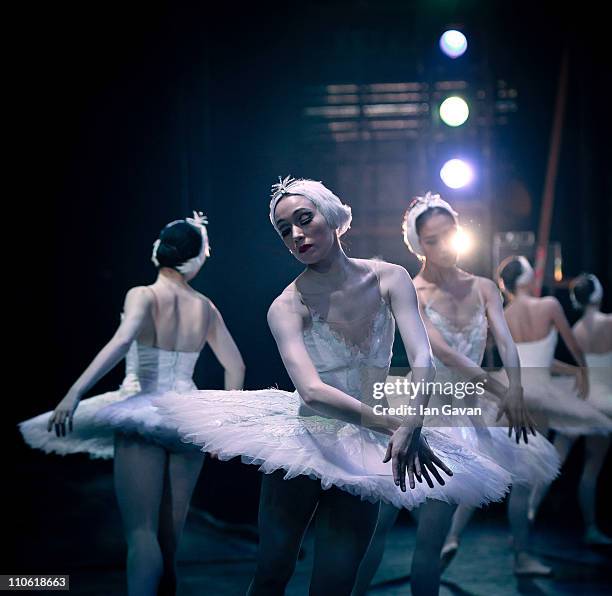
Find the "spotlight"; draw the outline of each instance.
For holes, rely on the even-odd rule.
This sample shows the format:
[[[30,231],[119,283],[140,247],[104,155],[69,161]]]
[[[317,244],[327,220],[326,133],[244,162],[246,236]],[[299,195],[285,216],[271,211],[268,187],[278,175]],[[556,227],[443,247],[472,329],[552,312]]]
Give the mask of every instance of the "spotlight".
[[[472,250],[474,243],[472,235],[468,233],[465,229],[459,227],[453,239],[453,246],[457,251],[459,255],[463,255],[468,254]]]
[[[453,189],[459,189],[471,183],[474,177],[474,173],[472,167],[466,162],[460,159],[451,159],[443,165],[440,171],[440,176],[445,185]]]
[[[462,125],[467,119],[469,115],[469,107],[465,100],[457,96],[452,96],[443,101],[439,110],[442,121],[449,126],[454,127]]]
[[[467,49],[467,40],[464,34],[456,30],[446,30],[440,38],[439,44],[442,51],[448,56],[453,59],[457,58],[464,54]]]

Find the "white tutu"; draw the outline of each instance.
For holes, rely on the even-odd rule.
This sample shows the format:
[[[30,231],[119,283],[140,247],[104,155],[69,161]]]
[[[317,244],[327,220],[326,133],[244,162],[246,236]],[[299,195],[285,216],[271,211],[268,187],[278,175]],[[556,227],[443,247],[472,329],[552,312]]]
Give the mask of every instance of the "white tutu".
[[[589,370],[590,390],[587,402],[592,405],[608,417],[612,417],[612,352],[598,354],[592,353],[586,353],[586,359]]]
[[[62,455],[87,452],[92,458],[112,458],[114,451],[114,436],[116,432],[137,436],[146,441],[153,442],[173,451],[184,451],[187,447],[178,434],[175,427],[162,418],[153,402],[176,392],[195,389],[192,379],[193,369],[200,353],[169,351],[134,343],[126,357],[126,378],[119,390],[81,400],[73,416],[73,431],[57,438],[54,430],[47,432],[47,423],[53,412],[47,412],[20,423],[19,428],[26,443],[31,447]]]
[[[549,441],[539,433],[535,436],[529,435],[527,445],[522,438],[517,445],[514,432],[509,438],[507,426],[493,426],[505,423],[503,419],[496,423],[497,408],[490,408],[491,416],[489,426],[482,426],[478,425],[462,427],[456,426],[445,429],[452,438],[470,446],[490,458],[510,474],[512,484],[531,486],[541,483],[547,484],[553,481],[559,473],[560,463],[557,452]],[[487,415],[483,414],[483,420],[487,419]]]
[[[334,486],[364,500],[385,502],[411,509],[431,498],[450,503],[463,503],[476,506],[503,498],[511,480],[509,474],[490,459],[458,444],[438,429],[422,429],[431,447],[453,472],[452,478],[441,473],[446,485],[429,488],[425,482],[403,493],[394,483],[390,462],[383,464],[389,437],[356,425],[318,415],[304,404],[298,394],[274,389],[258,391],[199,391],[183,395],[169,396],[155,403],[178,428],[184,439],[218,455],[222,460],[241,455],[243,462],[257,465],[265,474],[284,469],[286,480],[302,474],[319,480],[324,490]],[[372,391],[375,383],[385,381],[389,369],[394,333],[394,318],[383,297],[371,320],[361,322],[360,327],[351,329],[354,338],[348,339],[341,329],[333,327],[312,309],[310,325],[303,332],[304,343],[322,381],[371,406],[375,404]],[[363,337],[363,341],[357,344],[354,335]]]
[[[451,437],[467,447],[478,451],[494,461],[509,473],[514,484],[532,486],[551,482],[559,473],[560,461],[554,446],[540,433],[528,437],[528,445],[522,438],[517,445],[514,433],[510,438],[505,417],[497,421],[498,403],[493,396],[486,394],[481,397],[476,396],[466,397],[460,400],[453,398],[452,406],[479,407],[482,411],[481,415],[436,416],[426,420],[426,424],[439,427],[446,426]],[[428,317],[443,336],[448,345],[478,364],[482,361],[487,337],[487,320],[484,306],[481,302],[469,323],[457,328],[450,320],[428,305],[424,307]],[[452,381],[462,377],[451,370],[436,358],[436,381]],[[503,372],[503,377],[502,381],[507,385],[507,378]],[[440,406],[445,400],[440,396]]]
[[[94,423],[95,416],[99,410],[128,397],[121,390],[117,390],[86,399],[81,401],[75,413],[73,420],[73,431],[64,436],[56,436],[55,431],[47,432],[47,424],[54,411],[50,411],[20,423],[19,428],[25,441],[30,447],[43,450],[47,453],[53,453],[61,455],[80,453],[87,453],[93,458],[113,458],[114,431],[111,427],[104,428]]]
[[[607,434],[612,432],[612,422],[604,412],[595,405],[600,400],[601,386],[597,374],[607,369],[600,367],[589,372],[593,385],[589,399],[585,400],[578,397],[573,377],[552,377],[550,372],[557,340],[557,331],[553,328],[546,337],[538,341],[517,343],[521,364],[521,371],[525,402],[534,418],[539,424],[570,436],[598,434]]]
[[[298,394],[274,389],[254,391],[199,391],[184,395],[169,395],[155,402],[164,415],[176,425],[184,440],[216,454],[224,461],[240,455],[244,463],[259,465],[261,472],[270,473],[280,469],[285,470],[285,480],[303,475],[319,479],[324,490],[335,486],[367,501],[382,501],[410,509],[418,506],[428,498],[476,506],[503,498],[511,481],[510,475],[491,460],[461,446],[439,429],[425,428],[423,432],[433,450],[454,472],[450,479],[442,472],[446,485],[429,488],[425,482],[402,493],[394,483],[390,462],[382,464],[389,440],[388,436],[337,420],[315,415],[303,415],[305,409]]]

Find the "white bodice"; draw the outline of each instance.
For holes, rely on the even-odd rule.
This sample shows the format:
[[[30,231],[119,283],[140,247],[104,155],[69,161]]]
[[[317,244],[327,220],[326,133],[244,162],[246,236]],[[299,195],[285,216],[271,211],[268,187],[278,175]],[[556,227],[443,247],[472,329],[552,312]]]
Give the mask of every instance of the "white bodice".
[[[372,395],[372,383],[385,381],[391,362],[395,325],[394,319],[387,303],[381,296],[379,305],[372,317],[363,320],[365,339],[360,345],[353,344],[337,331],[321,316],[311,310],[311,324],[303,333],[306,348],[322,381],[370,405],[374,403]]]
[[[195,366],[199,356],[200,352],[185,352],[166,350],[159,348],[135,343],[126,357],[126,381],[124,381],[123,386],[129,377],[131,383],[137,382],[142,392],[153,393],[172,391],[183,392],[197,389],[192,379]]]

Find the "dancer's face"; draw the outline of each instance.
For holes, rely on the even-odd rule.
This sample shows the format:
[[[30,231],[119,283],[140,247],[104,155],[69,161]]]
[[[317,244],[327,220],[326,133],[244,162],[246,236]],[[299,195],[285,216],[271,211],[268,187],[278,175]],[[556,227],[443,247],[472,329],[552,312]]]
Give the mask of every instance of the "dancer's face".
[[[334,230],[328,225],[327,221],[310,200],[301,195],[287,195],[277,203],[274,215],[277,227],[285,244],[292,254],[302,263],[307,265],[315,263],[324,258],[333,245],[336,234]]]
[[[456,264],[458,256],[458,252],[456,240],[457,232],[457,226],[451,216],[442,214],[435,214],[428,218],[421,227],[419,234],[419,240],[425,256],[428,263],[441,267],[451,267]]]

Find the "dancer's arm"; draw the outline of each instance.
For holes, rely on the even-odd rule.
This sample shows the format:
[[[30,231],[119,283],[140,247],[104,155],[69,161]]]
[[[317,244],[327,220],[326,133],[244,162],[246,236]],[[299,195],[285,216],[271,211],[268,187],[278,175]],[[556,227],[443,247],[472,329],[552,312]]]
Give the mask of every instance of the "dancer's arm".
[[[399,425],[399,419],[389,416],[374,414],[374,410],[357,399],[322,381],[312,361],[303,341],[304,314],[300,311],[291,292],[286,291],[273,302],[268,312],[268,322],[287,372],[303,401],[314,410],[325,415],[379,431],[390,435]]]
[[[213,352],[225,371],[224,386],[225,390],[239,390],[243,388],[245,372],[245,365],[241,355],[237,346],[225,324],[221,314],[210,300],[211,318],[208,333],[206,338]]]
[[[500,405],[497,420],[499,420],[504,413],[508,419],[509,427],[509,437],[515,431],[517,444],[522,433],[524,441],[528,443],[527,434],[527,429],[535,436],[535,424],[531,418],[524,402],[521,380],[520,362],[518,352],[505,318],[502,301],[497,286],[490,280],[483,278],[479,278],[480,289],[484,298],[488,322],[499,351],[509,382],[509,388]]]
[[[435,369],[430,345],[424,324],[420,315],[417,295],[410,276],[404,268],[390,263],[379,263],[377,266],[380,273],[381,292],[388,295],[392,311],[402,338],[412,371],[412,381],[415,387],[422,387],[435,379]],[[415,487],[414,477],[421,483],[423,477],[432,489],[434,485],[430,473],[440,485],[445,484],[437,468],[452,476],[452,472],[429,447],[424,437],[421,436],[422,416],[406,416],[401,427],[392,435],[384,461],[392,460],[392,465],[395,482],[405,492],[405,479],[408,474],[410,489]],[[417,412],[428,403],[429,394],[420,391],[410,398]]]
[[[90,364],[73,385],[58,405],[49,420],[48,427],[49,432],[54,426],[57,435],[65,435],[66,431],[65,423],[68,422],[68,431],[72,430],[72,417],[82,396],[123,359],[129,350],[131,344],[138,335],[151,308],[153,298],[150,292],[144,287],[135,287],[127,292],[124,305],[124,315],[117,330],[109,342],[103,347]]]
[[[574,367],[574,372],[579,395],[585,399],[588,397],[589,389],[589,384],[588,371],[585,357],[583,351],[579,345],[566,317],[562,307],[558,300],[551,296],[544,299],[548,302],[548,306],[551,318],[554,324],[570,352],[576,361],[578,367]]]
[[[384,293],[388,293],[391,308],[407,354],[412,373],[411,381],[421,387],[435,378],[435,370],[431,348],[426,329],[420,314],[417,295],[411,279],[408,273],[403,267],[387,263],[381,264],[381,288]],[[426,406],[430,396],[420,391],[411,399],[411,403],[417,406],[417,411],[421,411],[420,406]],[[416,416],[410,416],[405,421],[406,425],[421,426],[422,417]]]
[[[553,358],[550,369],[553,373],[561,375],[573,376],[577,376],[580,369],[579,367]]]

